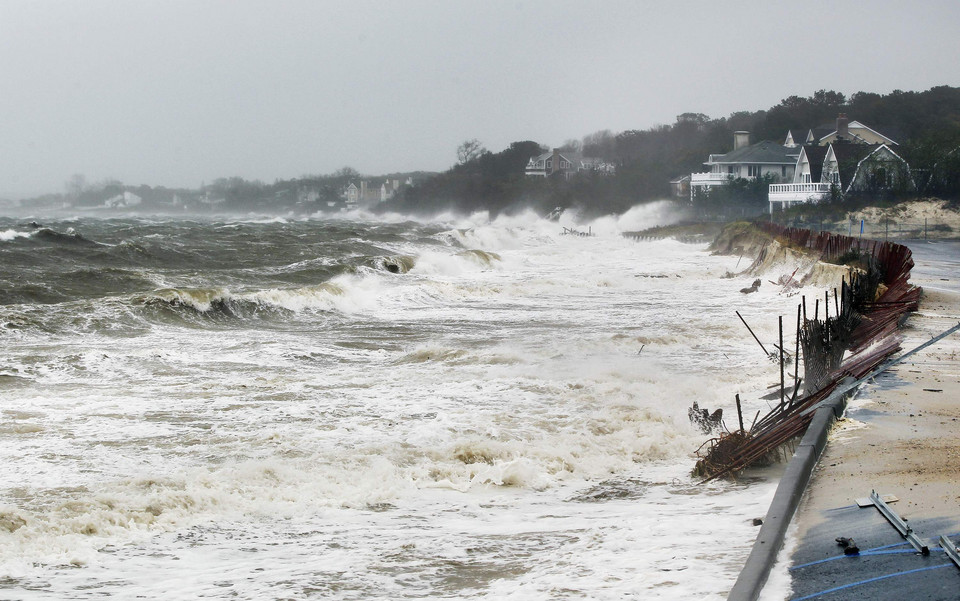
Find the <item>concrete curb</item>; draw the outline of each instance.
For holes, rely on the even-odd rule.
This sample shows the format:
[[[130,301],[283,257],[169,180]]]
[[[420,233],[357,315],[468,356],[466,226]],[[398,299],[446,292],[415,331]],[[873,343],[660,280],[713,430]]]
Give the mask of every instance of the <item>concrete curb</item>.
[[[843,396],[818,408],[800,443],[783,474],[751,552],[734,586],[727,597],[728,601],[756,601],[765,584],[784,542],[787,529],[797,508],[814,469],[826,445],[830,427],[843,413],[846,407],[848,395]]]

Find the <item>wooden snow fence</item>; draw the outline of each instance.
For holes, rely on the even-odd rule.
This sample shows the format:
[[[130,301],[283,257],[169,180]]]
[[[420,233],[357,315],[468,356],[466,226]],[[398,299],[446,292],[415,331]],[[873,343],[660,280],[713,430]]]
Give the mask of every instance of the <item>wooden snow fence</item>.
[[[735,476],[751,465],[776,458],[788,448],[788,444],[804,434],[815,412],[809,410],[828,397],[846,378],[861,379],[900,349],[900,337],[897,331],[907,313],[917,311],[922,290],[908,282],[913,264],[911,249],[899,244],[859,239],[825,232],[815,234],[808,230],[782,227],[771,223],[761,223],[757,226],[786,246],[805,249],[824,261],[835,261],[842,258],[855,260],[863,269],[841,285],[841,290],[825,296],[821,318],[820,299],[815,299],[809,314],[806,296],[797,308],[797,337],[803,353],[804,389],[802,393],[796,375],[790,391],[781,377],[781,402],[764,416],[757,415],[748,431],[743,426],[743,415],[739,415],[740,429],[722,434],[705,442],[697,452],[698,460],[693,472],[705,482],[724,476]],[[781,369],[784,360],[781,340]]]

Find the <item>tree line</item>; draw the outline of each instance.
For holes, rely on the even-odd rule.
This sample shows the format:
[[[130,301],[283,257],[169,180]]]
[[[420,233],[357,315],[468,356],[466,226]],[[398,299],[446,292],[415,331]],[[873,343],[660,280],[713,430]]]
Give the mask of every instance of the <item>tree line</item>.
[[[376,205],[373,210],[428,214],[452,210],[462,212],[485,210],[495,213],[531,208],[546,215],[557,207],[576,208],[588,216],[622,212],[641,202],[671,197],[670,179],[701,170],[708,155],[732,151],[734,131],[750,131],[753,143],[765,139],[783,143],[788,131],[833,126],[840,112],[898,140],[895,151],[908,162],[915,187],[908,190],[868,190],[866,194],[935,196],[960,202],[960,87],[940,86],[921,92],[895,90],[887,95],[860,91],[847,98],[843,93],[821,89],[808,97],[790,96],[766,110],[736,112],[720,119],[693,112],[679,114],[674,123],[616,133],[605,129],[576,140],[567,140],[560,149],[581,152],[584,156],[600,158],[616,167],[612,176],[589,171],[574,177],[532,177],[524,174],[529,159],[549,149],[531,140],[514,142],[500,152],[490,152],[477,140],[468,140],[457,149],[457,164],[440,174],[419,173],[384,176],[404,180],[411,176],[415,184],[402,187],[393,199]],[[194,209],[288,211],[340,210],[346,185],[366,178],[348,166],[333,173],[265,183],[236,177],[218,179],[195,190],[127,186],[113,180],[90,186],[79,175],[66,184],[66,193],[35,198],[37,205],[98,206],[105,198],[127,191],[137,194],[147,205]],[[767,179],[737,181],[713,193],[709,207],[760,211],[766,207]],[[311,202],[303,203],[305,190],[311,191]]]
[[[895,90],[887,95],[860,91],[847,98],[843,93],[821,89],[808,97],[790,96],[768,110],[734,112],[727,117],[713,118],[701,113],[682,113],[673,124],[620,132],[598,131],[578,141],[568,141],[564,146],[617,165],[615,175],[607,177],[591,173],[569,179],[530,177],[524,174],[527,161],[548,148],[532,141],[515,142],[502,152],[492,153],[473,143],[455,167],[408,189],[385,208],[428,213],[445,209],[505,211],[525,207],[547,212],[556,207],[576,207],[590,214],[619,213],[636,203],[670,197],[670,179],[701,170],[708,155],[732,151],[734,131],[749,131],[753,142],[767,139],[783,144],[789,131],[833,126],[840,112],[897,140],[896,152],[908,162],[917,188],[896,193],[960,199],[960,102],[960,87],[940,86],[921,92]],[[766,181],[740,182],[717,195],[713,202],[762,209],[766,206]]]

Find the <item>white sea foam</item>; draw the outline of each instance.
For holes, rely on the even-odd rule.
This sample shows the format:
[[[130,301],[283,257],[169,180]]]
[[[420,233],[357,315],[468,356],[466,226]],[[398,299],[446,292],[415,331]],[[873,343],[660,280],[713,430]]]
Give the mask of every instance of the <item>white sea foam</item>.
[[[0,231],[0,241],[4,241],[4,242],[13,240],[17,238],[24,238],[32,236],[32,232],[21,232],[13,229],[9,229],[4,231]]]
[[[692,428],[685,414],[692,401],[733,414],[733,395],[740,391],[749,416],[764,406],[757,393],[779,376],[731,310],[732,300],[765,343],[777,336],[776,313],[793,309],[772,287],[741,296],[744,280],[719,278],[737,261],[672,241],[633,243],[616,233],[638,222],[596,226],[594,238],[560,236],[561,225],[528,215],[494,218],[478,214],[450,224],[450,245],[399,243],[388,252],[415,258],[413,269],[396,275],[370,266],[310,287],[172,288],[152,294],[202,314],[222,303],[249,309],[236,319],[153,320],[133,334],[120,336],[106,326],[56,334],[28,331],[1,352],[3,363],[22,377],[14,391],[17,413],[0,412],[0,456],[13,459],[1,463],[0,574],[16,578],[0,588],[23,598],[76,597],[82,590],[124,596],[187,598],[405,598],[410,596],[549,599],[570,595],[586,598],[724,598],[756,533],[748,520],[763,514],[773,489],[769,484],[715,483],[701,487],[689,477],[694,451],[707,437]],[[125,306],[135,316],[144,306],[115,297],[80,315],[107,323]],[[266,321],[241,316],[275,308]]]

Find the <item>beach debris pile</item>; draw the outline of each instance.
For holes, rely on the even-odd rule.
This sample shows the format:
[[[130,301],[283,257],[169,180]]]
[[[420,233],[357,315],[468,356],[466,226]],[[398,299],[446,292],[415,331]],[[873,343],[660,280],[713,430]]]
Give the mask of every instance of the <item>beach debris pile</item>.
[[[793,382],[789,387],[784,375],[790,361],[783,347],[783,317],[780,326],[779,360],[781,377],[779,403],[765,415],[756,414],[749,428],[745,428],[738,394],[737,399],[739,428],[734,431],[727,430],[705,442],[697,452],[698,460],[693,472],[705,482],[723,476],[735,476],[749,466],[777,459],[788,450],[787,445],[802,435],[815,414],[810,409],[826,398],[845,381],[864,377],[900,349],[899,325],[904,316],[918,309],[921,289],[908,282],[913,264],[912,253],[906,246],[888,242],[869,241],[823,232],[819,234],[762,222],[759,227],[782,243],[802,248],[826,261],[854,257],[860,267],[840,288],[809,304],[805,295],[797,309],[796,345],[803,356],[803,379],[799,377],[799,351],[793,354]]]

